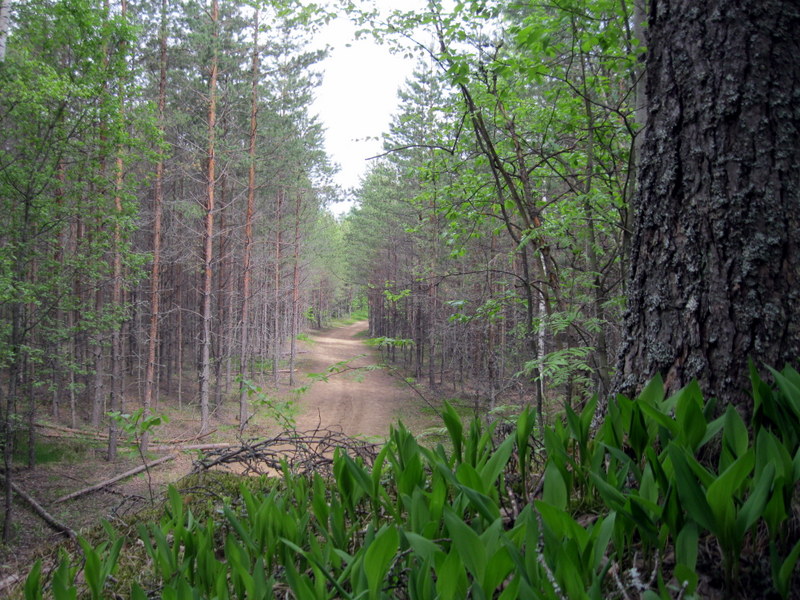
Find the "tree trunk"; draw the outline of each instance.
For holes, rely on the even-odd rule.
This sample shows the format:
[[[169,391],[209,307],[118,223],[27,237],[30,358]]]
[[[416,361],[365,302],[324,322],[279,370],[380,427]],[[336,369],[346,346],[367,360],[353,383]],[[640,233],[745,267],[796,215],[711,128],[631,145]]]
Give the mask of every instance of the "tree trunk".
[[[121,144],[116,148],[115,173],[115,185],[114,208],[118,216],[114,230],[113,277],[112,298],[112,303],[116,310],[123,307],[123,279],[121,219],[123,210],[122,201],[124,178],[123,148]],[[111,382],[110,411],[115,412],[121,412],[123,408],[123,355],[122,332],[123,322],[113,324],[111,351]],[[110,418],[109,429],[109,439],[107,457],[110,462],[116,459],[118,439],[118,425],[116,420]],[[119,105],[120,118],[124,121],[125,104],[124,81],[120,80]],[[121,0],[121,17],[124,21],[127,16],[127,0]],[[123,52],[125,48],[124,42],[122,46]]]
[[[295,201],[295,215],[293,249],[293,272],[292,295],[290,332],[289,386],[295,385],[294,370],[297,348],[296,344],[299,326],[300,290],[299,291],[300,279],[299,275],[300,263],[300,230],[301,208],[302,199],[301,192],[296,192],[297,194]]]
[[[159,341],[160,291],[161,231],[162,227],[163,199],[164,160],[160,156],[156,168],[153,204],[154,221],[152,239],[152,248],[153,256],[151,269],[150,314],[147,358],[143,404],[143,418],[149,418],[156,387],[156,351]],[[159,74],[158,111],[159,127],[163,132],[166,100],[167,34],[166,26],[167,18],[167,0],[161,0],[161,19],[159,35]],[[141,435],[140,448],[143,455],[148,452],[149,436],[148,431]]]
[[[10,10],[11,0],[0,0],[0,63],[4,62],[5,58],[7,42],[9,30]]]
[[[794,0],[710,0],[702,4],[691,0],[654,0],[650,3],[646,67],[648,114],[639,175],[629,303],[615,389],[635,394],[649,378],[660,372],[670,393],[697,377],[706,395],[737,406],[745,416],[751,412],[747,360],[778,367],[800,356],[800,180],[800,103],[796,94],[800,86],[800,13]]]
[[[219,14],[217,0],[212,0],[211,6],[212,36],[212,53],[210,69],[208,121],[207,192],[205,214],[203,257],[204,268],[202,302],[202,342],[199,379],[200,391],[201,433],[207,431],[209,424],[209,409],[212,331],[212,274],[214,218],[215,170],[216,99],[216,90],[218,70],[218,59],[216,47],[218,34],[217,29]]]
[[[274,355],[272,367],[274,381],[276,385],[279,383],[279,364],[282,351],[282,334],[280,317],[281,313],[281,291],[282,279],[281,275],[282,247],[282,207],[284,195],[283,189],[277,192],[276,217],[275,264],[274,281],[274,303],[273,326],[274,345],[273,349]]]
[[[251,270],[252,241],[253,237],[252,227],[255,199],[255,158],[257,126],[258,90],[259,58],[258,40],[259,24],[259,9],[254,11],[253,34],[253,45],[251,75],[251,100],[249,146],[248,192],[245,223],[245,240],[243,254],[243,279],[241,321],[240,359],[239,417],[240,431],[248,419],[248,407],[247,392],[244,380],[247,376],[248,350]]]

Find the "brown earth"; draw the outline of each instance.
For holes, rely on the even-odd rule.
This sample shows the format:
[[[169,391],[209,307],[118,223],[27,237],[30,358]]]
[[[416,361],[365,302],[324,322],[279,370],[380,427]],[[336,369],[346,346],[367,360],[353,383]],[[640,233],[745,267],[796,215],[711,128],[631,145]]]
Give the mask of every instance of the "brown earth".
[[[348,326],[325,331],[310,337],[309,357],[300,363],[304,371],[326,375],[328,380],[312,382],[311,387],[300,397],[299,405],[300,413],[296,419],[298,431],[312,430],[318,427],[322,429],[341,429],[346,435],[372,438],[388,436],[390,425],[409,414],[409,408],[414,400],[412,391],[383,369],[369,369],[375,366],[378,359],[375,351],[365,345],[359,337],[367,328],[366,322],[359,322]],[[342,370],[336,374],[325,372],[332,367]]]
[[[310,336],[310,341],[299,343],[303,351],[299,356],[296,386],[309,386],[297,399],[296,429],[301,432],[319,429],[340,429],[347,435],[373,439],[387,437],[391,424],[398,420],[411,421],[412,429],[425,427],[427,420],[419,416],[419,400],[411,389],[383,369],[369,369],[380,360],[376,351],[364,344],[361,336],[367,327],[366,321],[322,331]],[[110,478],[141,464],[141,458],[130,450],[112,463],[104,460],[104,444],[87,445],[85,441],[67,438],[58,439],[60,453],[57,461],[40,464],[33,470],[19,469],[14,474],[15,483],[40,503],[53,517],[79,533],[98,524],[103,517],[117,523],[131,512],[147,506],[168,484],[178,480],[190,471],[195,452],[184,452],[176,459],[104,489],[58,505],[53,501],[64,495]],[[7,546],[0,545],[0,597],[4,597],[10,586],[26,574],[35,558],[63,539],[15,497],[14,524],[11,543]],[[173,440],[191,438],[200,426],[194,407],[179,409],[162,400],[159,411],[170,416],[170,422],[160,427],[154,436],[161,440]],[[231,400],[215,411],[212,424],[215,433],[201,441],[235,443],[238,435],[235,419],[239,409],[232,394]],[[276,432],[276,425],[265,415],[257,414],[248,425],[245,437],[265,438]],[[308,379],[307,373],[324,374],[327,380]],[[286,394],[290,388],[283,383],[276,395]]]

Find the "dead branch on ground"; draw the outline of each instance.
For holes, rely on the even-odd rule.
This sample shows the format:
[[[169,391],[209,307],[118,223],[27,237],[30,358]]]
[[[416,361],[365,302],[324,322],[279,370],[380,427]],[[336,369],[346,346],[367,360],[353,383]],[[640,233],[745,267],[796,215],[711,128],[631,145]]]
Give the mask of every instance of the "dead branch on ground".
[[[53,529],[59,533],[71,539],[76,539],[76,534],[73,530],[56,519],[45,510],[36,500],[21,489],[12,481],[10,484],[13,491],[30,506],[37,515],[41,518]]]
[[[281,474],[284,460],[293,473],[302,474],[315,472],[325,475],[332,475],[333,453],[336,448],[343,448],[352,456],[362,458],[367,465],[371,465],[377,455],[378,445],[346,436],[341,430],[318,429],[304,432],[286,431],[272,438],[258,441],[254,440],[241,441],[240,446],[212,451],[194,463],[193,473],[205,471],[215,467],[222,467],[246,475]]]
[[[178,456],[178,452],[164,456],[149,463],[141,465],[135,468],[125,472],[112,478],[63,496],[55,500],[54,503],[60,503],[99,490],[119,481],[130,477],[155,466],[174,459]]]

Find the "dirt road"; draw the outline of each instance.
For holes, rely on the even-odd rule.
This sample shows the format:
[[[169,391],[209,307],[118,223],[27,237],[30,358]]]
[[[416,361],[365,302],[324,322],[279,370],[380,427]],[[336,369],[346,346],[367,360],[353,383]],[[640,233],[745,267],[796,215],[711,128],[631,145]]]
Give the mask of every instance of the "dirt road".
[[[327,381],[316,381],[301,397],[299,403],[300,414],[296,418],[298,432],[317,428],[339,428],[349,436],[384,437],[388,435],[390,426],[403,416],[413,398],[413,392],[382,369],[376,370],[357,369],[331,375]],[[379,359],[378,353],[363,342],[363,337],[356,337],[367,328],[367,322],[359,322],[352,325],[323,331],[311,337],[312,342],[307,345],[309,353],[303,356],[301,367],[304,372],[323,373],[328,367],[345,360],[350,361],[346,367],[362,367],[376,364]],[[307,380],[302,374],[298,380],[302,386]]]

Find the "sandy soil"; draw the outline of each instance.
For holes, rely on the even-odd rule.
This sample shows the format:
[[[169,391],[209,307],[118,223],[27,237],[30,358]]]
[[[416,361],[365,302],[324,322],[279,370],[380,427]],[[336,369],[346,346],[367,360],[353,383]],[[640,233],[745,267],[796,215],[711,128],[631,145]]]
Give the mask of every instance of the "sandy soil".
[[[314,373],[325,373],[328,368],[342,361],[348,361],[342,372],[329,375],[327,381],[315,381],[301,397],[299,403],[300,413],[296,419],[299,432],[318,428],[340,429],[349,436],[384,437],[388,435],[390,426],[403,416],[412,399],[413,392],[383,369],[371,370],[365,368],[378,362],[377,352],[365,345],[359,334],[367,329],[367,322],[359,322],[348,326],[324,331],[311,337],[308,358],[303,360],[301,364],[304,371]]]

